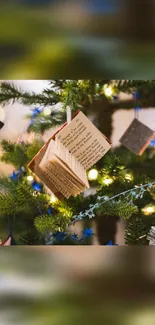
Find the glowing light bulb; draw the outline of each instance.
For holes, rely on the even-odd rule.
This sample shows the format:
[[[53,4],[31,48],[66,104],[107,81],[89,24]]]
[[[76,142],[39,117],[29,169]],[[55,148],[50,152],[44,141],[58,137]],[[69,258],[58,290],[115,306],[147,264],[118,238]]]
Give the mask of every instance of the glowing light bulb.
[[[154,213],[155,211],[155,206],[148,206],[142,209],[142,210],[145,215],[150,215]]]
[[[153,213],[154,210],[153,207],[149,207],[145,209],[147,210],[146,211],[149,213]]]
[[[133,178],[132,174],[129,174],[129,173],[125,175],[125,179],[128,181],[132,181],[133,179]]]
[[[34,178],[32,177],[34,176],[29,175],[28,177],[27,175],[27,180],[31,182],[31,180],[32,182]]]
[[[44,115],[47,116],[51,114],[51,108],[45,107],[43,111]]]
[[[110,185],[113,181],[113,179],[111,178],[107,178],[103,180],[103,183],[106,185]]]
[[[95,169],[91,169],[88,174],[88,179],[91,180],[96,180],[98,176],[98,171]]]
[[[112,96],[113,92],[113,90],[111,86],[105,85],[104,88],[104,92],[105,96],[110,97]]]
[[[54,194],[52,196],[51,194],[50,202],[53,203],[57,202],[58,199],[56,198]]]

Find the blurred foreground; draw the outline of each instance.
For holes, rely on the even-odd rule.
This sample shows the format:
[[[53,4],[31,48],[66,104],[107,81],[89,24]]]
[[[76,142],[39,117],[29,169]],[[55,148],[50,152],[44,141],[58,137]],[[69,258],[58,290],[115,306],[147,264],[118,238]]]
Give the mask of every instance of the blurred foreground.
[[[102,77],[120,79],[127,78],[142,79],[145,75],[145,79],[150,79],[154,78],[153,72],[155,65],[154,59],[155,53],[155,46],[154,42],[155,34],[155,26],[154,22],[155,10],[155,4],[153,0],[144,0],[140,2],[131,0],[65,0],[61,1],[51,0],[8,0],[0,2],[0,11],[1,15],[0,24],[0,63],[1,79],[27,79],[88,78],[97,78]]]
[[[99,247],[55,247],[53,248],[32,248],[30,249],[2,248],[0,252],[1,265],[0,268],[0,325],[24,324],[51,325],[89,324],[128,325],[155,325],[155,319],[154,303],[155,293],[155,272],[154,251],[152,247],[147,248]]]

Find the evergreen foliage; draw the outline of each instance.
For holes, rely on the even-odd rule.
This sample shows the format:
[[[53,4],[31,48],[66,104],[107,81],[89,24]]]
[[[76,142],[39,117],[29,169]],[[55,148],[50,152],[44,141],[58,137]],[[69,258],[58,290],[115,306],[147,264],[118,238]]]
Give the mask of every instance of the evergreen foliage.
[[[126,220],[130,218],[131,218],[132,215],[138,212],[138,207],[131,203],[126,200],[121,200],[121,199],[117,201],[110,201],[104,204],[103,205],[99,210],[99,211],[97,214],[107,217],[105,216],[111,216],[121,217],[125,219]]]
[[[9,104],[13,104],[16,101],[25,105],[29,105],[29,106],[33,105],[37,105],[44,106],[56,104],[59,100],[59,95],[55,92],[51,90],[49,91],[44,91],[40,94],[36,94],[35,92],[26,92],[21,89],[17,87],[12,83],[6,82],[2,82],[0,86],[0,103],[3,105]]]
[[[6,140],[2,140],[1,143],[2,153],[1,158],[0,158],[2,162],[4,162],[8,164],[12,164],[14,167],[18,169],[24,166],[26,167],[27,165],[34,156],[36,155],[43,145],[43,141],[39,140],[35,140],[32,144],[24,143],[24,142],[17,144],[19,143],[12,143]]]
[[[153,148],[147,149],[141,157],[135,155],[123,148],[117,148],[105,156],[96,166],[99,170],[99,178],[91,184],[97,186],[97,194],[86,197],[80,195],[76,198],[72,198],[59,202],[51,203],[49,195],[43,185],[39,183],[41,187],[40,191],[34,190],[32,184],[28,183],[27,176],[31,174],[27,167],[27,165],[40,149],[43,144],[43,140],[35,140],[31,143],[12,143],[3,139],[1,142],[2,154],[0,160],[8,164],[12,164],[16,170],[13,177],[0,176],[0,226],[6,229],[8,225],[8,220],[13,220],[14,231],[17,237],[18,243],[25,245],[36,245],[45,243],[45,238],[50,232],[65,231],[74,221],[73,217],[83,211],[87,211],[90,205],[95,205],[99,197],[112,197],[131,189],[140,184],[150,183],[154,181],[154,174],[155,152]],[[51,106],[51,116],[45,116],[42,112],[34,118],[27,131],[42,134],[53,126],[60,125],[66,121],[66,108],[70,106],[73,114],[79,108],[86,113],[94,112],[98,116],[98,120],[102,125],[102,119],[106,120],[99,129],[104,131],[105,127],[110,136],[112,129],[111,121],[113,112],[124,104],[120,100],[115,101],[105,98],[103,90],[104,85],[108,83],[113,85],[112,80],[50,80],[49,87],[40,94],[26,92],[20,89],[8,82],[1,83],[0,90],[0,103],[4,105],[17,101],[25,105]],[[155,192],[154,187],[147,189],[147,192],[136,195],[133,190],[129,196],[119,197],[111,201],[105,202],[95,209],[95,218],[100,234],[102,244],[108,244],[109,239],[114,242],[114,226],[112,235],[106,234],[110,220],[114,220],[114,225],[120,217],[127,221],[127,228],[125,234],[126,244],[133,245],[148,245],[147,234],[151,226],[155,224],[155,217],[153,213],[149,218],[144,215],[142,209],[149,204],[154,204],[155,196]],[[155,81],[139,81],[130,80],[126,81],[115,81],[114,86],[117,93],[124,91],[127,93],[132,93],[138,90],[140,92],[141,100],[145,99],[144,107],[149,107],[151,97],[146,96],[145,92],[152,95],[155,85]],[[70,243],[72,245],[76,244],[71,238],[67,238],[62,244]],[[128,108],[133,108],[133,98],[127,102]],[[60,103],[60,110],[55,109],[56,103]],[[85,219],[85,223],[90,222],[88,214]],[[110,179],[110,183],[106,183],[106,179]],[[90,244],[86,240],[82,244]],[[33,181],[38,182],[37,177]],[[32,119],[32,115],[27,117]],[[102,236],[107,239],[102,240]]]
[[[148,245],[148,241],[147,237],[149,230],[150,227],[146,224],[145,220],[141,217],[133,215],[130,219],[127,227],[125,233],[125,243],[129,245]]]

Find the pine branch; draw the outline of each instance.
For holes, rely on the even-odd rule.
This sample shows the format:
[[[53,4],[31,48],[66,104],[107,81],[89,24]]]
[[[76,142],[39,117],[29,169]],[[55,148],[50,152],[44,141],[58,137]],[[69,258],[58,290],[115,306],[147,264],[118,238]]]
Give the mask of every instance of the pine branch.
[[[27,160],[29,163],[32,159],[39,151],[42,147],[44,143],[42,140],[34,140],[32,143],[27,146],[26,151]],[[23,165],[26,165],[26,161],[25,164]]]
[[[8,216],[15,215],[21,212],[27,211],[31,211],[32,215],[33,214],[35,210],[37,214],[39,211],[39,206],[44,207],[46,203],[47,204],[48,201],[45,195],[44,200],[38,196],[33,196],[34,192],[30,185],[24,182],[14,182],[14,187],[12,187],[8,188],[8,192],[4,194],[0,193],[0,215],[4,216]]]
[[[138,207],[134,205],[135,204],[129,202],[125,200],[121,200],[117,201],[111,201],[106,203],[105,201],[104,205],[97,211],[97,215],[109,216],[113,217],[111,216],[121,217],[125,219],[125,220],[129,219],[132,215],[137,213],[138,211]]]
[[[125,232],[125,243],[128,245],[148,245],[149,243],[148,238],[148,234],[150,227],[151,226],[148,226],[140,216],[133,216],[129,221],[128,225]]]
[[[27,92],[22,90],[17,87],[12,83],[4,82],[2,82],[0,86],[0,102],[3,106],[4,105],[12,103],[12,104],[16,101],[24,105],[39,105],[43,106],[52,105],[58,103],[60,100],[59,94],[54,91],[51,90],[40,93],[42,94],[37,94],[34,92]]]
[[[55,89],[62,90],[63,89],[64,81],[66,80],[53,80],[49,81],[49,83],[50,87]]]
[[[114,83],[114,87],[116,90],[117,91],[126,93],[131,94],[135,91],[137,91],[141,90],[145,88],[146,90],[146,88],[150,90],[154,90],[155,88],[155,80],[118,80],[117,82],[117,79]]]
[[[41,215],[36,218],[35,219],[34,224],[39,233],[45,233],[43,234],[50,232],[64,231],[68,224],[68,217],[62,214],[62,213],[58,213],[54,215],[49,215],[45,214]]]
[[[20,237],[18,241],[18,244],[21,245],[45,245],[45,241],[43,237],[40,236],[40,233],[39,235],[37,231],[34,227],[34,229],[31,229],[27,231],[22,232]]]
[[[0,191],[7,191],[11,192],[9,191],[14,191],[16,187],[15,181],[14,183],[11,179],[12,178],[9,178],[5,176],[1,177],[0,178]]]
[[[23,166],[26,166],[31,159],[35,156],[40,149],[42,147],[43,143],[42,141],[36,140],[31,144],[25,143],[19,143],[21,144],[16,143],[12,143],[6,140],[2,140],[1,144],[2,150],[3,152],[1,157],[0,158],[1,161],[7,163],[7,164],[11,164],[16,167],[15,168],[19,169]]]
[[[120,80],[114,82],[114,88],[116,92],[117,93],[121,92],[125,93],[132,94],[135,92],[139,92],[139,98],[136,103],[136,101],[132,98],[128,100],[121,100],[115,101],[109,104],[111,108],[114,112],[116,109],[120,109],[122,108],[126,109],[130,109],[135,107],[135,104],[139,104],[139,107],[144,108],[155,107],[155,94],[154,96],[155,90],[155,80]]]
[[[45,89],[41,94],[37,94],[34,92],[27,92],[22,90],[17,87],[12,83],[2,82],[0,88],[0,103],[4,105],[17,101],[25,105],[33,105],[50,106],[62,101],[65,108],[68,104],[73,108],[85,101],[93,100],[93,98],[97,93],[97,89],[101,91],[105,83],[109,83],[111,80],[74,80],[68,81],[60,80],[53,80],[49,82],[51,87],[50,89]],[[125,92],[131,94],[135,91],[139,91],[141,95],[139,103],[141,107],[146,108],[155,106],[155,98],[154,94],[155,86],[155,81],[153,80],[135,81],[137,80],[128,80],[122,81],[115,81],[115,88],[116,92]],[[130,109],[134,107],[134,100],[130,99],[132,100],[117,101],[110,103],[109,101],[110,108],[113,110],[124,108],[125,109]]]
[[[20,168],[28,163],[28,159],[26,153],[26,149],[27,151],[28,144],[24,143],[22,144],[12,143],[6,140],[2,140],[1,145],[3,152],[1,157],[0,160],[3,162],[14,165],[16,168]]]
[[[28,133],[33,132],[37,133],[38,134],[44,134],[44,132],[58,125],[62,125],[66,120],[66,112],[62,111],[58,112],[54,114],[51,114],[51,116],[45,116],[42,114],[41,114],[37,117],[35,119],[31,125],[29,127],[27,131]]]

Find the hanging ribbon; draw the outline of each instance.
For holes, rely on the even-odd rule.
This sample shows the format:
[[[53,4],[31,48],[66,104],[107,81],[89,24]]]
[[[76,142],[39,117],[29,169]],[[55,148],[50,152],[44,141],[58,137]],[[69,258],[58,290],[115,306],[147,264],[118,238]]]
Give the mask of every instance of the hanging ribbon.
[[[67,114],[67,123],[69,124],[71,121],[71,108],[69,107],[68,106],[66,110]]]
[[[137,92],[133,94],[135,101],[135,107],[134,112],[135,110],[135,118],[138,119],[139,119],[139,111],[142,109],[139,107],[140,93],[138,91]]]

